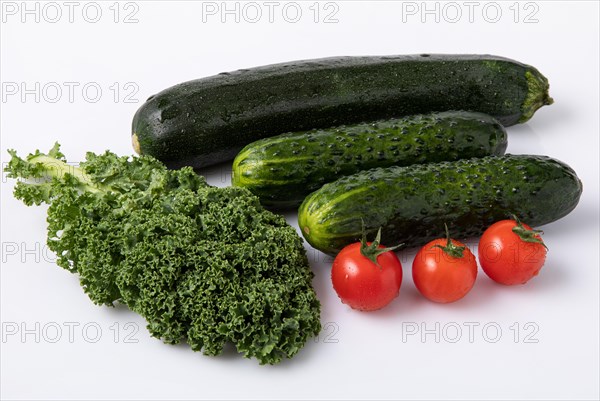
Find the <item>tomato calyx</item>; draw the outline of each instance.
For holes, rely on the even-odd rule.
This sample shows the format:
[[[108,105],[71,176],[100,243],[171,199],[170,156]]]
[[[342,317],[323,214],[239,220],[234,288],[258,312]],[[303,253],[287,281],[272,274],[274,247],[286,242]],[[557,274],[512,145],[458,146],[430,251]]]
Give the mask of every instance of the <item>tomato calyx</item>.
[[[382,270],[382,268],[377,261],[377,257],[381,254],[391,251],[393,251],[404,245],[403,243],[392,247],[379,248],[380,244],[381,236],[381,226],[379,229],[376,236],[375,240],[370,244],[367,243],[366,234],[363,220],[362,234],[360,250],[361,255],[365,256],[367,258],[378,267]]]
[[[458,246],[452,243],[452,242],[447,225],[448,224],[444,224],[445,228],[447,242],[445,246],[439,245],[435,245],[431,248],[440,248],[443,252],[452,257],[458,259],[463,258],[464,254],[465,246]]]
[[[527,229],[516,215],[512,214],[512,219],[516,222],[516,226],[511,229],[522,241],[532,243],[537,243],[543,245],[548,251],[548,247],[545,244],[541,239],[540,236],[544,232],[541,230]]]

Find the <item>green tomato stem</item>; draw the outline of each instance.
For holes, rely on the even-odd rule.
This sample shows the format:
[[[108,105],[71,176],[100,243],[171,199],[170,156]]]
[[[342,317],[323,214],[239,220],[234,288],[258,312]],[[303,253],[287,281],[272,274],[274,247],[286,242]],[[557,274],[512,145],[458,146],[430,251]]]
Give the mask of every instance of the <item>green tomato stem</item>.
[[[379,228],[375,239],[370,245],[367,243],[366,234],[364,223],[364,220],[362,220],[362,235],[361,242],[360,253],[374,263],[377,267],[382,268],[378,263],[377,259],[379,255],[388,252],[393,251],[399,248],[405,244],[399,244],[393,247],[389,247],[379,248],[380,244],[381,236],[381,227]]]
[[[523,226],[523,224],[517,216],[513,214],[512,217],[514,221],[518,224],[512,228],[512,231],[519,236],[522,241],[530,243],[537,243],[543,245],[548,251],[548,247],[545,244],[540,237],[544,232],[540,230],[528,229]]]
[[[437,245],[432,246],[432,248],[440,248],[445,253],[450,256],[454,258],[463,258],[464,254],[465,246],[458,246],[452,243],[447,225],[448,224],[444,224],[445,228],[447,242],[445,246]]]

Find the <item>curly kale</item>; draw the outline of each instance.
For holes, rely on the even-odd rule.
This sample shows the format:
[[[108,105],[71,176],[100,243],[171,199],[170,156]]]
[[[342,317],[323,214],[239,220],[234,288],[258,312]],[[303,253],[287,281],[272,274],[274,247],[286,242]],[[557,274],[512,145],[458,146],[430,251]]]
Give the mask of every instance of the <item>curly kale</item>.
[[[311,285],[312,274],[300,237],[284,218],[262,208],[257,198],[243,188],[213,188],[190,168],[169,170],[157,160],[147,156],[133,158],[119,157],[109,152],[99,155],[89,153],[79,167],[68,165],[57,143],[47,155],[37,152],[22,160],[11,150],[12,159],[6,169],[10,178],[20,178],[15,187],[14,195],[28,205],[48,203],[48,247],[58,255],[57,264],[80,277],[81,284],[93,303],[111,305],[119,301],[146,318],[150,333],[168,343],[177,343],[185,339],[193,350],[209,355],[219,355],[228,341],[247,357],[254,357],[262,364],[273,364],[295,355],[308,339],[320,331],[319,302]]]

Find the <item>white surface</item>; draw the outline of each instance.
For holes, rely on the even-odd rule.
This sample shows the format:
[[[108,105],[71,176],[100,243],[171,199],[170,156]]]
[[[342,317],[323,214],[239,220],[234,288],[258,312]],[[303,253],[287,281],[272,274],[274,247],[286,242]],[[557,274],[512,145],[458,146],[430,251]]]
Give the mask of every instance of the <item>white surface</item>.
[[[356,313],[340,303],[331,287],[327,259],[308,247],[316,278],[314,283],[322,304],[323,333],[294,359],[273,367],[262,367],[231,352],[219,358],[205,357],[182,346],[169,346],[149,337],[142,319],[128,310],[95,307],[85,296],[75,277],[52,264],[53,256],[45,250],[45,208],[27,208],[11,196],[13,182],[4,177],[1,184],[2,250],[1,287],[1,395],[3,399],[314,399],[446,399],[528,398],[547,399],[598,399],[599,231],[599,129],[598,2],[555,1],[516,4],[520,12],[516,24],[513,1],[495,3],[503,12],[498,23],[487,22],[482,14],[485,1],[476,6],[470,23],[467,5],[459,1],[463,18],[454,24],[456,8],[439,3],[440,23],[435,23],[435,15],[402,14],[425,6],[418,2],[339,2],[319,5],[321,20],[337,6],[337,23],[314,23],[313,2],[299,3],[303,15],[297,23],[286,22],[280,13],[286,2],[279,2],[270,24],[267,7],[262,1],[263,19],[254,23],[208,15],[204,23],[201,2],[139,1],[120,5],[119,21],[135,10],[138,23],[114,23],[113,2],[100,3],[102,20],[91,24],[82,17],[83,2],[79,2],[70,24],[67,6],[58,1],[63,19],[52,24],[56,10],[39,3],[40,23],[31,15],[22,15],[22,2],[4,2],[1,32],[1,80],[4,86],[1,107],[1,158],[5,164],[8,147],[25,153],[39,147],[45,150],[57,139],[71,161],[80,161],[86,151],[111,150],[120,154],[131,154],[130,123],[133,113],[148,96],[172,84],[229,70],[290,60],[339,55],[437,53],[487,53],[505,56],[537,66],[549,79],[555,104],[540,110],[528,124],[509,128],[509,152],[547,154],[569,163],[584,181],[584,194],[576,211],[560,221],[543,228],[550,251],[541,275],[525,286],[509,288],[493,284],[481,271],[472,293],[459,303],[443,306],[428,302],[416,292],[410,274],[413,253],[400,253],[405,273],[399,298],[386,309],[373,313]],[[32,95],[10,95],[12,82],[32,88],[54,82],[63,88],[62,98],[53,104],[55,84],[49,85],[37,103]],[[82,96],[81,87],[93,81],[104,90],[99,102],[91,103]],[[229,179],[227,166],[207,171],[211,184],[226,185]],[[434,330],[438,323],[440,338],[406,334],[422,325]],[[125,96],[137,87],[137,104],[124,102]],[[110,87],[117,81],[121,89],[116,104]],[[78,82],[70,103],[67,82]],[[536,22],[522,22],[537,6]],[[487,7],[487,19],[495,18],[495,4]],[[462,337],[453,344],[457,326],[462,328]],[[498,341],[492,342],[497,327],[503,331]],[[477,324],[470,342],[468,326]],[[246,18],[254,18],[254,11],[246,7]],[[98,341],[93,343],[97,328],[103,331]],[[514,322],[521,328],[515,343]],[[58,326],[63,336],[53,344]],[[75,325],[70,342],[68,324]],[[24,328],[34,331],[21,337]],[[89,5],[87,17],[95,17]]]

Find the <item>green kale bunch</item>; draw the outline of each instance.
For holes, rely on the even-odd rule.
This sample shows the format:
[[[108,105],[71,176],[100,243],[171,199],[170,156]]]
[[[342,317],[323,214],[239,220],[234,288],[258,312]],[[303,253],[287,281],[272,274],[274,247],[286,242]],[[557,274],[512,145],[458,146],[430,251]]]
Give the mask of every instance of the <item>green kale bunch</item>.
[[[14,195],[28,205],[48,203],[48,247],[58,255],[57,264],[80,277],[81,285],[94,303],[111,305],[119,301],[146,318],[151,335],[173,344],[185,339],[193,350],[217,356],[230,341],[245,357],[254,357],[262,364],[273,364],[295,355],[308,339],[320,331],[320,304],[311,285],[312,275],[300,237],[284,218],[264,209],[256,198],[243,188],[219,188],[210,186],[190,168],[169,171],[162,163],[148,156],[121,157],[109,152],[99,155],[89,153],[79,167],[68,165],[57,143],[47,155],[37,152],[22,160],[11,149],[12,158],[6,169],[10,178],[20,178],[15,187]]]

